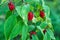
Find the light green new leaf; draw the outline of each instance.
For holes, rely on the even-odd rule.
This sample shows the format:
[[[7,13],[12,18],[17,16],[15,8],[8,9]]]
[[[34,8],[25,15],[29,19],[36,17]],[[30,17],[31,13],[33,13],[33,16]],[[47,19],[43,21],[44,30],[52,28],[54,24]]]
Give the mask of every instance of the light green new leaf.
[[[32,35],[32,40],[39,40],[37,36],[36,35]]]
[[[17,22],[16,16],[15,15],[11,15],[5,22],[4,27],[4,32],[6,39],[7,40],[9,39],[10,34],[12,31],[12,30]]]

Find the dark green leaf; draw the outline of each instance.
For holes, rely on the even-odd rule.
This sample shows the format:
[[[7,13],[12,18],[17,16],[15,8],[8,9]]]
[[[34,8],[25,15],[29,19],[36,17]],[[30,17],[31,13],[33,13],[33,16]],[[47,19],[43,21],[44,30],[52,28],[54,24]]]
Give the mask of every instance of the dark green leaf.
[[[43,40],[43,36],[40,30],[39,29],[36,33],[38,34],[36,34],[40,40]]]
[[[6,14],[6,19],[11,15],[13,14],[12,11],[8,11]]]

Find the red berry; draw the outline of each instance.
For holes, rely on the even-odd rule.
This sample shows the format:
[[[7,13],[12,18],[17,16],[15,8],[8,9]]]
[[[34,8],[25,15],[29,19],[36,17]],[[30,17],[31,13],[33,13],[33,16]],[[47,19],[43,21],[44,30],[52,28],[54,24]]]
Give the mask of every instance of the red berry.
[[[46,32],[46,30],[43,30],[44,35]]]
[[[32,40],[32,35],[35,35],[37,33],[35,32],[30,32],[30,37]]]
[[[31,21],[32,20],[34,15],[32,14],[34,13],[30,12],[28,14],[28,20]]]
[[[32,32],[30,33],[31,35],[36,34],[36,32]]]
[[[8,3],[8,4],[10,11],[13,11],[15,8],[14,4],[11,2]]]
[[[40,17],[43,18],[44,18],[45,15],[43,11],[40,11]]]

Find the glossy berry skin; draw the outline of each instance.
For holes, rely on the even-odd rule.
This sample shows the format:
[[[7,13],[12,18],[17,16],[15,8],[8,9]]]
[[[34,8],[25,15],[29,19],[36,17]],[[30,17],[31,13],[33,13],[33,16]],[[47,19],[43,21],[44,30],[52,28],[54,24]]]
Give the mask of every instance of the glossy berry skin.
[[[34,13],[30,12],[28,14],[28,20],[31,21],[32,20],[34,15],[32,14]]]
[[[44,18],[45,15],[43,11],[40,11],[40,17],[43,18]]]
[[[46,30],[43,30],[44,35],[46,32]]]
[[[14,4],[11,2],[8,3],[8,4],[10,11],[13,11],[15,8]]]

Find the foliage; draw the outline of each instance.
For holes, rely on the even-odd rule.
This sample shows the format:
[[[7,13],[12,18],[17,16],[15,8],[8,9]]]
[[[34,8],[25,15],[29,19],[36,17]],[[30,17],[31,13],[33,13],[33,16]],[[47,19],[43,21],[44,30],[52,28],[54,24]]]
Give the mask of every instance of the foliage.
[[[8,5],[6,6],[7,9],[4,10],[5,11],[4,13],[6,13],[6,19],[5,19],[5,23],[4,23],[4,35],[5,35],[5,38],[6,40],[11,40],[11,39],[14,40],[15,37],[17,37],[18,35],[22,37],[19,38],[20,40],[30,40],[31,38],[30,38],[30,32],[31,32],[33,31],[37,33],[35,35],[32,35],[32,40],[51,40],[51,39],[55,40],[54,33],[53,32],[54,30],[53,30],[53,26],[52,26],[51,19],[50,19],[50,8],[47,5],[46,6],[43,0],[32,0],[31,2],[30,0],[20,0],[20,1],[14,0],[12,1],[15,4],[15,9],[12,11],[9,10],[8,7],[7,7]],[[28,12],[33,12],[34,16],[33,20],[30,21],[28,21]],[[44,14],[45,14],[44,18],[41,18],[40,16],[39,13],[41,10],[44,10]],[[7,0],[7,1],[4,1],[2,0],[1,4],[0,4],[0,6],[3,6],[5,2],[6,3],[5,5],[7,4],[7,1],[8,1],[8,4],[11,1]],[[48,31],[44,35],[43,30],[45,29],[46,30]],[[20,5],[19,4],[20,3]],[[2,13],[2,11],[1,12]],[[17,1],[17,2],[16,2]],[[6,10],[6,11],[5,10]],[[49,38],[48,38],[49,37]]]

